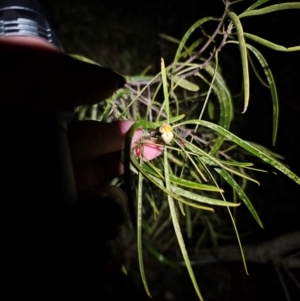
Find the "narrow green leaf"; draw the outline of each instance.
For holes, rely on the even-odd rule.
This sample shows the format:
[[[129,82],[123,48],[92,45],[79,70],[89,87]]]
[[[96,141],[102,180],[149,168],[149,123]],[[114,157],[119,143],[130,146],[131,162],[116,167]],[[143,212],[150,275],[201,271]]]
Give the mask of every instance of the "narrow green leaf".
[[[178,195],[175,196],[177,197],[173,199],[175,199],[179,202],[178,204],[180,207],[183,203],[184,204],[188,206],[192,207],[196,209],[209,211],[214,212],[214,210],[213,208],[201,205],[198,205],[198,203],[195,203],[189,200],[188,200],[178,197]],[[184,214],[186,213],[182,212],[183,215],[186,215]],[[168,195],[172,195],[170,194],[168,193]]]
[[[230,184],[231,186],[236,192],[247,207],[250,212],[261,228],[264,228],[262,223],[256,211],[251,202],[243,190],[240,186],[234,179],[226,170],[218,168],[215,168],[216,171],[222,176],[224,180]]]
[[[181,178],[174,175],[170,174],[170,181],[175,184],[193,189],[200,190],[216,192],[224,192],[223,190],[215,186],[195,182],[184,179]],[[149,173],[154,176],[155,176],[160,179],[162,178],[160,176],[163,172],[159,169],[157,167],[155,171],[151,166],[147,164],[143,164],[142,168],[143,168],[145,172]]]
[[[248,44],[247,43],[247,48],[254,54],[261,65],[265,73],[269,86],[272,98],[273,106],[273,128],[272,139],[273,145],[275,145],[278,129],[279,111],[279,107],[278,96],[276,86],[273,75],[269,67],[267,62],[261,53],[254,47]]]
[[[185,206],[186,218],[186,230],[187,236],[190,240],[192,238],[193,234],[193,226],[191,214],[191,210],[190,206]]]
[[[193,189],[208,191],[217,192],[223,192],[223,190],[217,187],[211,185],[194,182],[188,180],[182,179],[173,175],[170,175],[170,181],[175,184]]]
[[[214,79],[213,85],[212,87],[218,98],[220,106],[220,114],[219,125],[227,129],[229,129],[231,121],[233,117],[233,108],[231,95],[229,90],[222,76],[218,70],[215,70],[214,66],[208,65],[204,68],[211,76],[215,76]],[[220,135],[215,142],[213,147],[210,151],[210,154],[213,155],[217,153],[221,146],[223,142],[224,138]]]
[[[88,63],[95,65],[101,66],[101,65],[94,61],[84,56],[76,54],[67,54],[71,57],[78,60]]]
[[[202,184],[190,181],[184,179],[176,178],[178,177],[174,178],[175,177],[174,175],[170,175],[170,178],[171,182],[177,185],[178,185],[192,189],[204,191],[219,192],[223,192],[223,190],[214,186],[206,184]],[[171,186],[174,187],[174,185]],[[174,180],[175,179],[177,180]]]
[[[244,11],[250,11],[255,9],[256,8],[269,1],[270,0],[259,0],[257,1],[253,4],[247,9]]]
[[[147,294],[151,297],[146,278],[143,259],[142,238],[142,210],[143,206],[142,205],[143,197],[142,190],[143,186],[142,181],[143,183],[143,177],[141,173],[139,171],[138,176],[138,187],[137,208],[137,242],[138,256],[140,271],[141,276],[144,287]],[[142,165],[144,161],[140,160],[140,164]]]
[[[184,58],[191,54],[192,52],[203,40],[201,37],[200,39],[198,39],[194,42],[193,42],[191,46],[187,47],[184,44],[184,49],[186,51],[181,54],[182,58]],[[179,45],[181,42],[180,40],[173,37],[169,35],[163,33],[158,35],[160,36],[160,37],[168,41]]]
[[[131,83],[143,82],[147,82],[153,80],[153,76],[149,75],[144,75],[142,76],[125,76],[126,82]]]
[[[182,51],[185,47],[186,42],[193,32],[203,24],[209,21],[213,20],[217,21],[219,19],[212,17],[205,17],[196,21],[186,32],[181,40],[181,41],[176,52],[175,57],[173,63],[173,67],[171,73],[171,91],[173,91],[174,82],[173,81],[173,76],[175,75],[175,71],[176,65],[182,55]]]
[[[204,300],[201,294],[194,274],[188,255],[182,234],[177,216],[177,215],[173,198],[169,195],[168,196],[168,200],[170,211],[171,216],[175,232],[181,251],[183,257],[187,268],[191,279],[195,290],[198,296],[201,301],[205,301]],[[169,175],[167,149],[166,147],[164,154],[164,158],[165,178],[165,185],[168,190],[170,190],[170,182]]]
[[[281,163],[273,158],[264,153],[260,150],[256,148],[252,145],[233,134],[227,130],[217,125],[207,121],[199,120],[190,120],[188,121],[182,122],[176,125],[180,126],[188,124],[200,124],[213,130],[216,131],[221,134],[227,139],[235,143],[252,154],[256,156],[268,164],[272,166],[283,173],[284,174],[300,185],[300,178]]]
[[[182,55],[182,57],[183,59],[187,57],[188,56],[190,56],[195,49],[197,47],[203,42],[204,38],[202,37],[196,40],[190,45],[186,51],[187,52],[183,52]]]
[[[284,160],[285,158],[281,155],[272,151],[265,147],[259,144],[253,142],[247,141],[248,143],[252,145],[256,148],[260,150],[270,156],[276,158],[274,159]]]
[[[167,118],[167,122],[168,124],[170,123],[169,118],[170,120],[169,100],[169,96],[167,80],[166,71],[165,67],[164,60],[165,59],[161,58],[161,65],[162,81],[163,85],[164,99],[164,105]]]
[[[227,207],[228,213],[231,219],[236,236],[239,246],[240,249],[243,262],[246,273],[248,276],[248,271],[246,262],[242,246],[238,231],[234,218],[229,207]],[[212,178],[212,181],[216,184],[214,185],[218,186],[216,181],[215,178]],[[221,194],[224,201],[226,201],[226,199],[222,192]]]
[[[197,194],[183,189],[175,186],[172,187],[173,192],[181,196],[194,200],[194,201],[208,204],[217,206],[221,206],[236,207],[240,205],[239,203],[227,202],[220,200],[214,199]]]
[[[214,115],[215,109],[214,105],[212,101],[209,101],[208,104],[208,108],[207,106],[209,118],[212,120],[214,119],[215,113]]]
[[[159,179],[153,176],[152,176],[143,170],[138,163],[135,158],[136,157],[132,155],[131,157],[131,161],[132,161],[134,167],[142,173],[144,177],[150,181],[155,185],[167,195],[169,195],[174,199],[184,204],[191,206],[195,208],[205,210],[214,212],[213,211],[215,210],[213,208],[196,204],[193,203],[180,197],[180,196],[173,193],[172,190],[169,190],[162,186],[163,182]]]
[[[194,92],[199,91],[199,86],[183,78],[181,78],[176,76],[171,77],[173,78],[174,83],[183,88],[189,91],[193,91]]]
[[[243,173],[237,172],[236,170],[228,168],[222,161],[207,153],[203,150],[202,150],[190,142],[185,140],[185,148],[190,150],[194,152],[195,155],[199,154],[198,155],[197,160],[198,158],[199,163],[205,166],[205,164],[213,167],[218,166],[221,168],[225,169],[230,172],[237,175],[237,176],[241,177],[258,184],[259,186],[259,182],[246,175]],[[193,122],[197,120],[191,120]]]
[[[282,10],[295,9],[300,9],[300,3],[298,2],[292,2],[288,3],[284,3],[276,4],[266,7],[259,9],[248,11],[243,12],[243,13],[238,16],[240,19],[244,17],[261,15],[273,12]]]
[[[178,62],[181,55],[182,50],[183,50],[188,39],[194,31],[198,28],[203,24],[209,21],[213,20],[217,21],[219,19],[212,17],[205,17],[198,20],[187,30],[185,34],[181,40],[180,44],[175,55],[174,62],[176,64]]]
[[[169,123],[171,124],[176,122],[184,118],[185,116],[185,114],[180,114],[180,115],[172,117],[169,118]],[[159,123],[161,124],[164,122]]]
[[[241,168],[250,167],[254,165],[255,164],[251,163],[244,162],[230,161],[222,160],[218,159],[222,164],[230,166],[243,167]]]
[[[269,86],[267,82],[266,83],[265,78],[262,77],[259,70],[258,70],[254,61],[252,58],[251,53],[248,52],[248,56],[249,62],[251,66],[253,71],[257,78],[261,83],[261,84],[267,88],[269,88]]]
[[[300,46],[295,46],[286,48],[286,47],[276,44],[262,38],[252,34],[244,32],[244,36],[247,38],[252,40],[262,45],[277,51],[288,52],[300,51]]]
[[[190,152],[186,152],[185,147],[182,146],[180,142],[175,141],[177,144],[182,150],[185,154],[186,158],[190,161],[199,175],[203,180],[207,182],[207,180],[204,174],[201,169],[200,169],[198,165],[189,153]],[[185,140],[184,139],[185,143],[185,145],[187,141]]]
[[[244,109],[242,113],[245,113],[247,109],[249,102],[250,89],[249,72],[247,54],[246,44],[245,42],[243,30],[242,25],[240,21],[238,16],[234,13],[229,11],[228,16],[234,25],[235,26],[238,38],[239,45],[241,57],[243,74],[244,97]]]

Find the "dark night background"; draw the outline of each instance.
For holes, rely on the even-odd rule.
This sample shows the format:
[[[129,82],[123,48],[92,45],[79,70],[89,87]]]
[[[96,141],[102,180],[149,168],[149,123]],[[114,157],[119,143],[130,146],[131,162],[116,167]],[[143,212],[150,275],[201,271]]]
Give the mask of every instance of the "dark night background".
[[[224,5],[221,1],[202,1],[196,0],[174,1],[161,0],[143,1],[132,0],[122,1],[111,0],[59,1],[41,0],[40,2],[48,8],[53,15],[65,51],[84,55],[125,75],[136,75],[151,63],[154,67],[153,73],[158,71],[159,58],[163,57],[170,63],[176,47],[158,37],[161,32],[180,39],[189,26],[202,17],[210,15],[221,17]],[[246,114],[241,114],[242,106],[237,108],[233,130],[244,139],[265,145],[286,158],[285,162],[299,177],[300,171],[300,52],[288,53],[278,52],[259,46],[273,73],[279,94],[280,110],[279,132],[276,147],[271,147],[272,105],[269,91],[251,74],[250,106]],[[241,219],[242,226],[252,230],[252,235],[242,242],[255,244],[300,230],[300,187],[282,174],[275,175],[271,169],[269,173],[257,174],[261,186],[249,185],[247,193],[257,210],[265,226],[264,230],[259,229],[247,212]],[[204,265],[196,269],[200,288],[204,293],[204,300],[287,300],[272,262],[262,265],[249,263],[250,276],[246,276],[241,262],[236,262],[220,262]],[[258,35],[273,42],[287,47],[300,45],[299,26],[300,10],[282,11],[261,16],[242,19],[244,31]],[[186,272],[170,273],[169,268],[161,267],[167,274],[150,286],[155,300],[197,300],[189,278]],[[229,87],[233,93],[239,91],[241,83],[240,58],[236,48],[229,45],[224,48],[220,55],[223,59],[223,72]],[[300,291],[283,270],[282,275],[287,286],[291,300],[300,300]],[[255,1],[245,1],[232,6],[238,14]],[[300,279],[299,259],[298,268],[291,270],[296,278]],[[147,300],[147,298],[136,296],[132,300]],[[270,1],[267,5],[285,2],[283,1]],[[300,247],[300,237],[297,236],[299,253]],[[267,168],[258,163],[258,167]]]

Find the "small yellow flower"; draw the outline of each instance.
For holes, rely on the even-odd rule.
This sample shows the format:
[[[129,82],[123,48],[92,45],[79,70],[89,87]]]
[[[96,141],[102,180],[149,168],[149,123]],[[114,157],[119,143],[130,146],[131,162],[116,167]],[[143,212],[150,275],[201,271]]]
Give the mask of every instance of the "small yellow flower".
[[[164,123],[160,126],[159,131],[161,133],[161,137],[166,144],[167,142],[167,144],[171,142],[173,138],[174,134],[173,135],[173,130],[172,126],[171,126],[168,124]]]

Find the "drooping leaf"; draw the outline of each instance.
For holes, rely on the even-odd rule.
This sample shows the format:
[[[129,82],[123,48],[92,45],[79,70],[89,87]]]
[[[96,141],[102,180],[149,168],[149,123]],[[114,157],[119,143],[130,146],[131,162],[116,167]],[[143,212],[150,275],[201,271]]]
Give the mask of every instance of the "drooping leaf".
[[[269,67],[267,62],[264,57],[256,48],[251,45],[247,44],[247,48],[255,55],[262,67],[265,73],[269,86],[272,98],[273,106],[273,128],[272,139],[273,145],[275,145],[278,129],[279,111],[279,107],[278,96],[275,81],[272,73]]]
[[[243,28],[238,16],[233,12],[228,12],[228,17],[230,18],[236,29],[237,34],[238,38],[238,43],[239,45],[242,64],[243,78],[244,98],[244,108],[243,113],[245,113],[247,109],[249,102],[250,89],[249,70],[248,65],[247,52],[243,29]]]

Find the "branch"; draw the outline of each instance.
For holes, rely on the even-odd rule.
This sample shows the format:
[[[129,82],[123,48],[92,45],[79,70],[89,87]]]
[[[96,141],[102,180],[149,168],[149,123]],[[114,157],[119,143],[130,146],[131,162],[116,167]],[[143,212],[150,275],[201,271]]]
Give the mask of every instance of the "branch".
[[[244,245],[243,249],[247,263],[248,262],[263,264],[273,261],[273,262],[280,257],[282,258],[287,254],[289,255],[294,252],[295,253],[300,250],[300,231],[290,233],[286,234],[265,242],[253,245]],[[194,265],[200,265],[207,264],[218,261],[241,261],[241,256],[239,248],[237,245],[227,245],[229,246],[220,247],[216,256],[213,255],[210,249],[206,248],[198,252],[196,256],[200,259],[193,262]],[[283,259],[287,267],[292,268],[300,268],[300,258],[295,256],[290,256]]]
[[[191,56],[185,63],[187,64],[190,63],[200,56],[206,49],[208,47],[219,32],[221,27],[223,24],[227,15],[229,7],[231,3],[227,0],[226,0],[225,5],[224,12],[216,29],[213,34],[208,40],[205,44],[199,51],[196,55]],[[176,68],[176,72],[180,71],[184,66],[179,66],[181,67]],[[213,54],[210,55],[213,56]],[[223,41],[222,44],[224,43]]]

